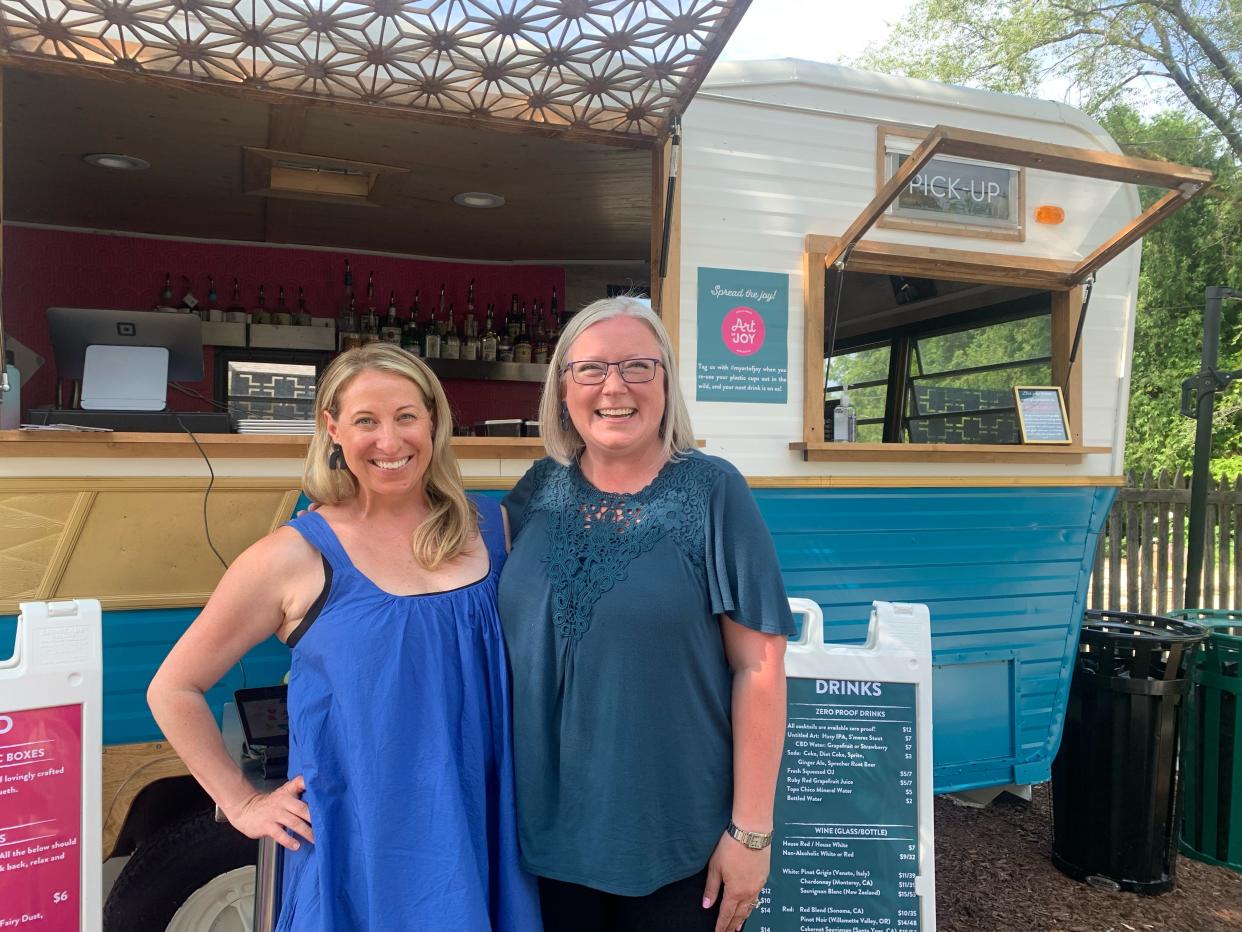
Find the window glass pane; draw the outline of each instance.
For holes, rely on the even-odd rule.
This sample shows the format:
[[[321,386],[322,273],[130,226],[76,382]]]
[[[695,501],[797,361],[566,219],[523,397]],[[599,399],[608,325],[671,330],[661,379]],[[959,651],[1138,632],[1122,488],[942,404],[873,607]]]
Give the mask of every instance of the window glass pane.
[[[227,383],[227,403],[231,414],[236,418],[261,419],[289,419],[314,420],[316,368],[313,364],[301,364],[230,360],[228,364]]]
[[[855,407],[857,421],[856,442],[878,443],[883,441],[883,422],[888,389],[887,382],[891,348],[889,344],[833,357],[827,375],[825,393],[825,439],[831,439],[833,411],[841,399],[841,385],[849,386],[850,403]]]
[[[907,438],[910,442],[995,444],[1020,443],[1012,393],[1013,386],[1024,384],[1045,385],[1051,383],[1051,347],[1050,316],[1040,316],[916,339],[911,357],[910,390],[906,399]]]

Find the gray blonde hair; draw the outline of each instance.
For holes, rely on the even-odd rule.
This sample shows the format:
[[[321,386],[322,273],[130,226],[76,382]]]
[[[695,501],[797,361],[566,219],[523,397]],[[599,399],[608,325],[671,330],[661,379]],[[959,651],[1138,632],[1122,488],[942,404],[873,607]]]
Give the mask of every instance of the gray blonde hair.
[[[333,442],[328,432],[327,413],[339,419],[342,395],[357,376],[370,370],[406,377],[419,389],[432,418],[432,456],[424,477],[424,492],[430,511],[427,517],[412,535],[412,551],[420,564],[430,570],[466,551],[478,529],[477,512],[465,493],[457,460],[451,448],[452,422],[450,409],[440,381],[425,363],[399,347],[383,343],[373,343],[340,354],[323,373],[316,394],[316,423],[304,467],[302,485],[304,492],[318,503],[336,505],[353,499],[359,493],[357,480],[348,467],[333,469],[328,465]]]
[[[573,342],[587,329],[596,323],[619,317],[630,317],[644,321],[659,343],[666,398],[660,433],[665,458],[676,459],[695,446],[695,438],[686,403],[681,391],[670,339],[660,319],[645,303],[627,296],[597,300],[580,310],[572,317],[559,338],[549,363],[539,410],[542,437],[547,454],[564,466],[578,457],[586,443],[568,418],[562,423],[563,384],[568,375],[564,370]]]

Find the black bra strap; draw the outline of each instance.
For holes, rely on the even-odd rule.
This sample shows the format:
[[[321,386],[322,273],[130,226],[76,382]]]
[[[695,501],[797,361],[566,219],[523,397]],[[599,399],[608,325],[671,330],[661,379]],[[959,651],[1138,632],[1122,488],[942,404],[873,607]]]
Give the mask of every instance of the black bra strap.
[[[329,597],[333,576],[333,570],[326,556],[321,555],[324,572],[324,583],[323,588],[298,625],[286,641],[286,646],[291,649],[295,647],[297,643],[305,634],[320,614]]]

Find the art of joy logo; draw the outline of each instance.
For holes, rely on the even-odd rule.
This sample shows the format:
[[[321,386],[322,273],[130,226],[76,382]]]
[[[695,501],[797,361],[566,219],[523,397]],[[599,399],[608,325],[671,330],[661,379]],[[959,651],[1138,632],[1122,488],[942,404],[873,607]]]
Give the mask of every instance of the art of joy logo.
[[[763,345],[765,337],[765,327],[763,317],[753,308],[742,306],[735,308],[726,314],[722,323],[721,334],[725,345],[733,354],[741,356],[749,356],[759,351]]]

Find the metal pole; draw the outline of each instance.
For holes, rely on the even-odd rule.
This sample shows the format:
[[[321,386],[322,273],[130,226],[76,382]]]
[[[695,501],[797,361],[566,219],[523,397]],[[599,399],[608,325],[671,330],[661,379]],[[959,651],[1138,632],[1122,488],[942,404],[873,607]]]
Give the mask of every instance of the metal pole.
[[[1206,509],[1210,468],[1215,392],[1213,383],[1219,356],[1222,298],[1234,294],[1233,290],[1222,286],[1209,286],[1205,292],[1205,307],[1201,367],[1198,377],[1195,409],[1196,429],[1191,486],[1188,549],[1185,592],[1185,608],[1199,608],[1205,549]]]

